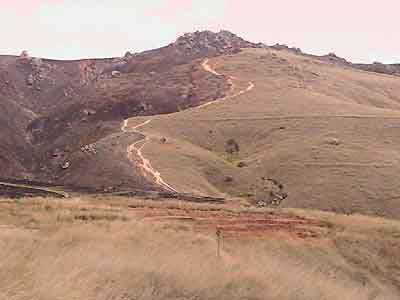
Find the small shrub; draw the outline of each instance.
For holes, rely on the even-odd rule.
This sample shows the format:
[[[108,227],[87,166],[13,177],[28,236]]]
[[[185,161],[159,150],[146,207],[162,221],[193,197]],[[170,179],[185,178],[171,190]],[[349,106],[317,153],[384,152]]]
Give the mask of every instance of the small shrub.
[[[246,167],[248,165],[244,162],[239,162],[237,165],[237,167],[242,168]]]
[[[225,176],[224,181],[228,183],[230,183],[234,181],[234,180],[232,176]]]
[[[339,146],[341,143],[341,141],[339,139],[335,138],[328,138],[326,141],[327,144],[335,146]]]
[[[229,139],[226,143],[225,145],[225,149],[226,153],[230,154],[231,155],[237,154],[240,150],[240,148],[237,142],[233,139]]]

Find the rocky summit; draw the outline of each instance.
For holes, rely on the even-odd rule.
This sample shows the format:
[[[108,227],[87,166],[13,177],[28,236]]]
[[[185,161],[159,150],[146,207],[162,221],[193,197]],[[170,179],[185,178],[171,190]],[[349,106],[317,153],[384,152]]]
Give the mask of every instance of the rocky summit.
[[[321,56],[308,54],[295,47],[279,44],[271,46],[249,42],[228,31],[198,31],[185,34],[165,47],[137,53],[130,51],[120,57],[64,61],[33,57],[25,50],[18,56],[0,56],[0,299],[171,300],[210,300],[263,299],[279,300],[400,299],[400,186],[398,180],[400,169],[400,65],[354,64],[333,53]]]
[[[255,44],[247,41],[228,31],[222,30],[216,33],[207,30],[205,31],[198,31],[191,33],[187,33],[177,39],[172,45],[178,48],[184,49],[185,51],[199,53],[206,51],[207,52],[222,54],[234,53],[239,51],[243,48],[255,48],[260,46],[259,44]]]
[[[386,204],[393,202],[398,189],[396,181],[390,181],[398,171],[392,160],[382,161],[380,153],[395,155],[397,150],[396,119],[399,110],[398,87],[398,76],[397,65],[372,64],[368,65],[354,64],[332,53],[322,56],[307,54],[297,48],[279,44],[271,46],[247,41],[228,31],[217,32],[199,31],[185,34],[167,46],[139,53],[128,52],[122,57],[63,61],[32,57],[26,50],[19,56],[0,56],[0,160],[3,179],[90,190],[119,192],[132,190],[191,193],[219,197],[223,195],[246,197],[259,206],[287,206],[398,217],[396,206]],[[378,144],[376,152],[367,146],[370,140]],[[365,200],[362,196],[366,190],[370,196]],[[356,131],[358,140],[353,141],[352,136]],[[362,199],[355,205],[350,199]]]

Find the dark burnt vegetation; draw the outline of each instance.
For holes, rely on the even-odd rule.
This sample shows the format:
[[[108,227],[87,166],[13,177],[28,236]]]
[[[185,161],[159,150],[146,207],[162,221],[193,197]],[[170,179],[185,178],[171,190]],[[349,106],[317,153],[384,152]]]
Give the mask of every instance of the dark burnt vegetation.
[[[206,57],[239,52],[241,48],[256,46],[226,31],[215,33],[206,31],[184,35],[175,42],[165,47],[141,53],[128,53],[122,57],[103,59],[92,59],[69,61],[62,61],[33,58],[25,51],[20,57],[0,56],[0,126],[2,124],[0,152],[3,177],[36,179],[45,182],[57,182],[63,185],[65,178],[71,178],[78,183],[81,174],[77,174],[74,167],[75,161],[71,161],[71,168],[63,169],[59,167],[69,161],[71,156],[80,157],[81,148],[94,143],[110,135],[120,131],[121,122],[129,117],[171,113],[189,108],[224,96],[229,87],[224,77],[216,77],[199,67]],[[121,183],[119,171],[115,168],[115,179]],[[103,174],[93,174],[93,183]],[[56,149],[60,154],[53,158]]]

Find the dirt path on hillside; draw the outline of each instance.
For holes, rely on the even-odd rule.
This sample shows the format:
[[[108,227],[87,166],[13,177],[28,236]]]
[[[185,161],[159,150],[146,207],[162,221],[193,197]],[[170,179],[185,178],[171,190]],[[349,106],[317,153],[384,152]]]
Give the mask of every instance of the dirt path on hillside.
[[[61,196],[64,198],[68,198],[71,196],[67,193],[62,191],[55,190],[50,188],[40,187],[30,185],[22,184],[16,184],[4,182],[0,182],[0,186],[4,186],[17,188],[24,189],[29,189],[38,191],[43,192],[56,194]]]
[[[137,129],[150,123],[153,119],[149,119],[133,127],[128,129],[128,119],[125,119],[120,129],[124,132],[132,132],[140,134],[145,136],[145,138],[134,143],[127,147],[127,157],[132,163],[136,163],[135,156],[134,158],[133,153],[136,153],[140,161],[139,165],[145,178],[150,178],[154,180],[157,185],[169,191],[174,192],[179,192],[162,178],[161,173],[154,168],[151,163],[149,159],[145,158],[142,151],[145,145],[150,141],[150,137]],[[197,109],[226,100],[227,99],[234,98],[243,94],[251,91],[255,86],[252,82],[249,82],[248,87],[245,89],[238,92],[213,101],[208,102],[202,105],[196,107],[193,109]],[[201,66],[206,72],[209,72],[217,76],[224,76],[219,73],[208,64],[209,60],[205,59]],[[228,81],[231,87],[231,93],[233,93],[235,86],[234,82],[235,78],[228,75]],[[141,142],[142,146],[138,146]]]
[[[144,147],[150,140],[149,136],[145,136],[145,138],[134,143],[127,147],[127,156],[130,161],[134,163],[136,162],[135,158],[132,153],[136,153],[139,160],[139,165],[145,178],[149,177],[154,180],[157,185],[164,188],[169,191],[174,192],[178,191],[170,185],[162,178],[161,173],[154,168],[151,163],[149,159],[145,158],[142,151]],[[128,129],[128,120],[124,120],[121,130],[124,132],[135,132],[144,135],[143,133],[137,130],[137,129],[146,125],[150,123],[153,119],[149,119],[144,122],[137,125],[133,127]],[[141,142],[142,146],[138,146]]]
[[[234,93],[233,93],[235,86],[234,80],[237,78],[234,77],[229,75],[225,75],[228,77],[228,83],[229,83],[231,87],[230,91],[230,95],[225,96],[225,97],[208,102],[201,105],[195,108],[200,108],[204,107],[229,99],[235,98],[239,96],[249,92],[254,89],[255,86],[253,82],[249,82],[247,88],[239,91],[240,92]],[[203,63],[201,65],[203,69],[204,70],[217,76],[223,76],[223,74],[221,74],[214,69],[208,64],[209,60],[210,59],[205,59]]]

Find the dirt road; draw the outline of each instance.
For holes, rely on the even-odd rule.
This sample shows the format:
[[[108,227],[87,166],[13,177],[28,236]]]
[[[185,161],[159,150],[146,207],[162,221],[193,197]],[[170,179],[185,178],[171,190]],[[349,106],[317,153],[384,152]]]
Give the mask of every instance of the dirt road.
[[[127,147],[127,155],[128,159],[132,162],[136,162],[135,158],[132,153],[136,153],[139,160],[139,166],[141,169],[144,177],[154,180],[157,185],[169,191],[174,192],[178,191],[170,185],[162,178],[161,173],[154,168],[151,163],[149,159],[145,158],[142,151],[144,147],[150,140],[150,136],[145,136],[145,138],[134,143]],[[128,129],[128,120],[124,120],[121,130],[124,132],[136,132],[140,134],[145,135],[137,129],[150,123],[153,119],[149,119],[144,122],[137,125],[133,127]],[[142,146],[138,146],[141,142]]]
[[[234,81],[236,78],[232,76],[227,75],[228,79],[228,83],[230,84],[231,88],[230,95],[225,96],[225,97],[208,102],[197,107],[195,108],[202,108],[225,100],[234,98],[244,94],[251,91],[255,86],[253,82],[249,82],[247,88],[236,93],[233,93],[235,89],[235,86]],[[213,74],[217,76],[224,76],[218,72],[214,69],[208,64],[209,60],[205,59],[201,66],[204,70]]]

